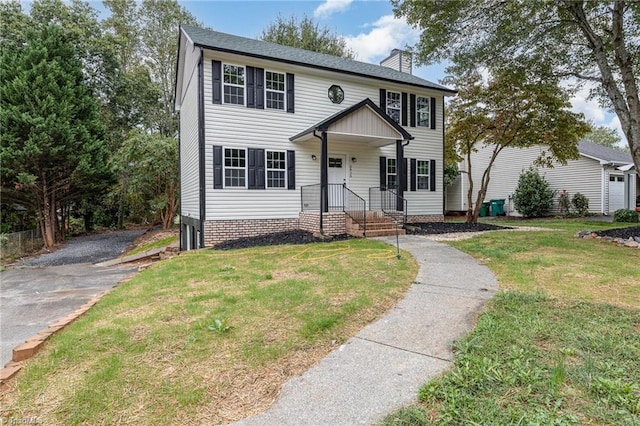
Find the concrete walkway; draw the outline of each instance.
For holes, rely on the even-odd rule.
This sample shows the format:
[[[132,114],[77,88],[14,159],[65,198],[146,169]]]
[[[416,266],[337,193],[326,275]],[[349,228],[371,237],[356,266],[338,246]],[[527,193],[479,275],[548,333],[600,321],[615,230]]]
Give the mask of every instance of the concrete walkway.
[[[420,265],[417,278],[408,291],[406,297],[384,317],[369,325],[302,375],[294,377],[285,384],[277,400],[267,411],[236,423],[238,425],[349,425],[378,423],[392,411],[416,400],[420,386],[449,367],[453,359],[451,344],[473,327],[475,315],[485,302],[493,296],[498,286],[492,273],[469,256],[449,246],[430,240],[423,236],[401,236],[400,248],[410,251]],[[395,244],[395,237],[379,238],[391,244]]]

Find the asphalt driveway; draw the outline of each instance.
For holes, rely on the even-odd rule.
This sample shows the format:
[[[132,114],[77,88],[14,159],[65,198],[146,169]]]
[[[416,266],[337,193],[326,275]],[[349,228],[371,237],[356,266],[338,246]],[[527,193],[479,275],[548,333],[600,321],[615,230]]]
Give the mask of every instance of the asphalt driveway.
[[[119,256],[144,230],[111,232],[74,238],[68,243],[56,251],[27,260],[0,273],[0,368],[11,360],[13,348],[60,318],[72,312],[97,295],[114,286],[119,282],[135,273],[136,267],[129,266],[99,267],[93,264]]]

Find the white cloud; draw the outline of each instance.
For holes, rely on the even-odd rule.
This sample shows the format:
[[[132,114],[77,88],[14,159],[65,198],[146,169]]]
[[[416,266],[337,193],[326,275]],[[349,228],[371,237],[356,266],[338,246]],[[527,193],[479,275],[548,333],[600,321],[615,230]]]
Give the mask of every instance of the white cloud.
[[[315,18],[326,18],[335,13],[342,12],[348,9],[353,0],[327,0],[315,9],[313,14]]]
[[[589,98],[589,87],[585,86],[578,91],[571,100],[572,108],[574,112],[581,112],[585,115],[586,119],[592,121],[598,125],[603,125],[605,118],[605,111],[600,106],[597,101]]]
[[[367,33],[361,33],[354,36],[344,36],[348,46],[357,54],[357,59],[366,62],[378,62],[388,56],[393,48],[403,49],[408,45],[414,45],[418,40],[420,31],[407,24],[405,19],[398,19],[391,15],[384,15],[375,22],[366,26],[371,30]]]

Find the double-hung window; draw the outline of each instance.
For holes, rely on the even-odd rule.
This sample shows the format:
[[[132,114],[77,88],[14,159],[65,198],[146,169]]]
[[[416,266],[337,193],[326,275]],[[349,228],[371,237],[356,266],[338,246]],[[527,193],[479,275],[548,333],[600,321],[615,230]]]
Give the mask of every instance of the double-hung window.
[[[246,149],[224,148],[224,177],[225,187],[238,187],[242,188],[246,187]]]
[[[266,162],[267,184],[267,188],[286,188],[286,152],[282,151],[266,151]]]
[[[242,66],[223,64],[223,86],[224,104],[230,104],[245,105],[245,68]]]
[[[401,92],[386,91],[386,112],[388,116],[398,123],[400,123],[401,115],[402,102],[401,101]]]
[[[424,127],[430,127],[430,98],[426,97],[422,97],[418,96],[416,99],[417,106],[416,110],[417,116],[417,125]]]
[[[398,182],[397,177],[396,159],[391,158],[387,158],[387,187],[392,189],[395,188]]]
[[[285,74],[271,71],[265,71],[266,108],[284,110],[285,108]]]
[[[430,177],[429,170],[429,161],[418,160],[416,163],[416,170],[417,190],[429,190],[429,181]]]

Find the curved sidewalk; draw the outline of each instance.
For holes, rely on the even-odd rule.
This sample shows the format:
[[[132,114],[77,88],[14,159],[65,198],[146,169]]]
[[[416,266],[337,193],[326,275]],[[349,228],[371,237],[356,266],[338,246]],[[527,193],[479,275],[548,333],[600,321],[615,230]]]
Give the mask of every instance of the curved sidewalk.
[[[449,246],[430,240],[423,236],[400,236],[400,247],[412,253],[420,265],[418,275],[403,299],[383,317],[365,328],[306,372],[287,381],[274,404],[265,412],[235,423],[237,425],[338,425],[375,424],[392,411],[416,400],[420,386],[450,366],[453,359],[451,348],[453,342],[472,328],[475,314],[498,290],[496,279],[488,269],[469,256]],[[395,245],[395,237],[386,237],[379,240]]]

